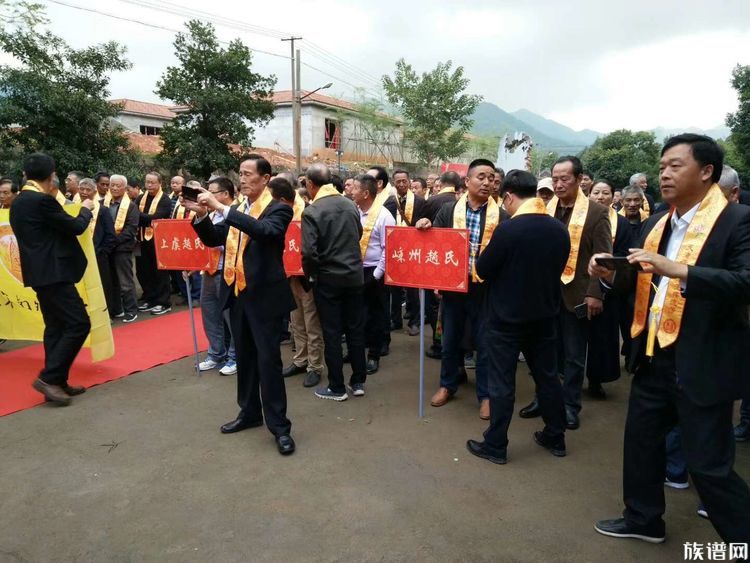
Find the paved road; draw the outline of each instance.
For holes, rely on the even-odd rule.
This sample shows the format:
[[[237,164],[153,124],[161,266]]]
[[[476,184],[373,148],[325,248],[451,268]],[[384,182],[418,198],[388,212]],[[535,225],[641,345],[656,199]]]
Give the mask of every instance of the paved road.
[[[186,359],[91,389],[68,409],[42,406],[0,419],[0,561],[373,561],[682,561],[683,543],[719,540],[708,522],[697,517],[695,491],[666,491],[668,542],[659,546],[601,537],[591,529],[595,519],[617,516],[621,509],[621,453],[628,378],[607,386],[610,400],[584,403],[581,429],[568,434],[569,457],[558,460],[533,443],[531,436],[541,422],[513,419],[508,465],[500,467],[472,457],[465,451],[465,439],[480,437],[485,424],[478,419],[472,384],[461,389],[456,400],[439,409],[427,406],[427,418],[417,421],[417,338],[394,334],[393,353],[382,361],[382,370],[368,381],[367,396],[340,404],[316,399],[302,385],[302,375],[288,380],[289,405],[298,452],[290,458],[279,457],[270,434],[263,427],[228,436],[219,435],[218,427],[235,416],[234,379],[209,372],[199,379],[192,374],[191,360]],[[525,365],[519,365],[519,408],[531,398],[532,389]],[[750,445],[738,444],[738,466],[745,477],[750,476]],[[439,362],[427,359],[428,398],[437,382]],[[284,347],[285,361],[292,351]]]

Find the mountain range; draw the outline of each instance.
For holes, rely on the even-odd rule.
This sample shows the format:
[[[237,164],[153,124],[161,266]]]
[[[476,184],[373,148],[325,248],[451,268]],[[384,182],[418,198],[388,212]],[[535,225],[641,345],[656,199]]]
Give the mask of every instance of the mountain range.
[[[505,111],[493,103],[481,102],[473,114],[474,123],[471,133],[481,136],[501,136],[519,131],[530,135],[538,147],[561,153],[578,153],[605,133],[587,129],[578,131],[528,110],[522,109],[512,112]],[[716,138],[726,138],[729,134],[729,129],[723,125],[707,130],[695,128],[670,129],[659,127],[651,130],[655,135],[658,143],[666,137],[683,132],[701,133]]]

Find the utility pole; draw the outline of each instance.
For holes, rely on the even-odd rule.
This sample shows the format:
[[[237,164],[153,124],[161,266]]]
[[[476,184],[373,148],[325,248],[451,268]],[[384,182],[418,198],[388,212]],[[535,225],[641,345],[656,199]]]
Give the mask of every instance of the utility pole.
[[[295,57],[296,71],[296,78],[295,82],[296,86],[296,93],[294,99],[296,110],[296,116],[294,122],[294,147],[296,163],[296,175],[302,174],[301,157],[301,90],[300,86],[301,82],[300,69],[301,69],[300,56],[300,50],[297,48]]]
[[[302,40],[302,37],[293,37],[280,39],[283,41],[289,41],[291,49],[291,83],[293,122],[293,144],[296,161],[296,173],[298,176],[301,172],[299,147],[300,143],[298,122],[301,115],[299,104],[299,50],[295,50],[295,40]]]

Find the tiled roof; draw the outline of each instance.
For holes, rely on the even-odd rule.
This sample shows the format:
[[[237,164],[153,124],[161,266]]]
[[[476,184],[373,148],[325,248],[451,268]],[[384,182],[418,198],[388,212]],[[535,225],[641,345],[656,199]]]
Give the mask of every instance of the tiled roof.
[[[318,93],[313,93],[304,99],[301,103],[316,103],[332,107],[353,111],[356,109],[355,105],[347,101],[335,98]],[[292,90],[274,91],[272,99],[275,105],[284,104],[291,104],[293,97]],[[308,91],[302,90],[301,96],[307,95]]]
[[[170,106],[159,104],[144,102],[128,99],[112,99],[110,103],[123,105],[121,112],[131,114],[168,119],[172,119],[177,116],[170,108]]]

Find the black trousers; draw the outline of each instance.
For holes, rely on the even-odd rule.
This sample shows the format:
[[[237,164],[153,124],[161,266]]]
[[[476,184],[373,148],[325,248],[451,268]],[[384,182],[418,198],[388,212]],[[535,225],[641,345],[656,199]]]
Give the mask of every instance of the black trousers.
[[[419,290],[416,288],[406,288],[406,310],[409,315],[408,326],[420,326],[420,321]]]
[[[136,257],[136,272],[138,279],[143,291],[142,300],[152,305],[160,305],[164,307],[170,306],[170,280],[169,271],[165,270],[158,270],[157,265],[154,244],[153,240],[149,241],[142,241],[140,244],[140,256]]]
[[[513,414],[515,394],[516,370],[519,352],[523,352],[536,385],[536,391],[545,427],[543,432],[553,438],[564,436],[565,414],[562,387],[557,374],[556,349],[556,325],[554,317],[523,324],[504,323],[492,318],[486,325],[484,345],[488,353],[488,384],[491,417],[489,426],[484,435],[486,447],[504,455],[508,442],[508,430]]]
[[[379,359],[382,346],[385,341],[385,334],[389,329],[386,311],[387,290],[383,278],[376,280],[373,276],[376,267],[365,267],[364,272],[364,285],[363,292],[365,327],[365,343],[368,357]]]
[[[88,335],[91,325],[84,303],[72,283],[60,283],[51,285],[32,288],[35,290],[45,324],[43,340],[45,352],[45,365],[39,376],[43,382],[54,385],[63,385],[67,382],[70,368]]]
[[[133,271],[132,252],[113,252],[110,256],[110,270],[112,282],[113,305],[109,312],[113,315],[121,313],[137,314],[137,304],[135,283]]]
[[[115,313],[118,306],[114,298],[114,293],[112,281],[112,273],[110,267],[110,259],[109,255],[101,254],[96,255],[98,268],[109,316],[112,317]]]
[[[398,327],[403,327],[403,322],[402,303],[404,302],[405,296],[405,292],[404,288],[392,286],[387,286],[388,298],[388,303],[390,324],[391,323]],[[390,327],[388,327],[388,328],[390,332]]]
[[[585,368],[587,346],[588,342],[589,323],[588,319],[579,319],[562,305],[558,318],[558,328],[560,336],[558,343],[558,372],[564,375],[563,390],[563,395],[566,407],[577,413],[581,411],[581,394]]]
[[[624,517],[632,524],[664,529],[663,515],[665,511],[664,483],[666,468],[665,438],[673,427],[680,426],[683,451],[693,483],[714,527],[722,539],[728,543],[750,543],[750,490],[746,482],[734,471],[735,445],[732,426],[733,402],[709,406],[698,406],[686,396],[678,383],[673,351],[658,349],[652,361],[637,370],[632,384],[625,430],[624,445],[623,488],[625,506]]]
[[[282,314],[270,317],[259,315],[243,304],[242,297],[232,299],[230,307],[230,321],[236,349],[237,375],[237,399],[240,410],[238,417],[250,421],[260,421],[264,419],[267,427],[274,436],[289,435],[291,430],[291,421],[286,417],[287,401],[284,379],[282,375],[282,362],[279,344]]]
[[[340,287],[318,282],[313,288],[315,301],[320,319],[324,342],[324,355],[328,372],[329,388],[338,394],[345,391],[341,342],[342,334],[346,335],[349,356],[353,372],[349,384],[365,383],[366,379],[366,366],[364,344],[364,319],[363,286]]]
[[[595,387],[604,383],[615,381],[620,377],[620,347],[619,324],[620,311],[619,300],[610,294],[605,297],[603,312],[595,317],[589,322],[587,360],[586,365],[586,375],[590,386]]]

